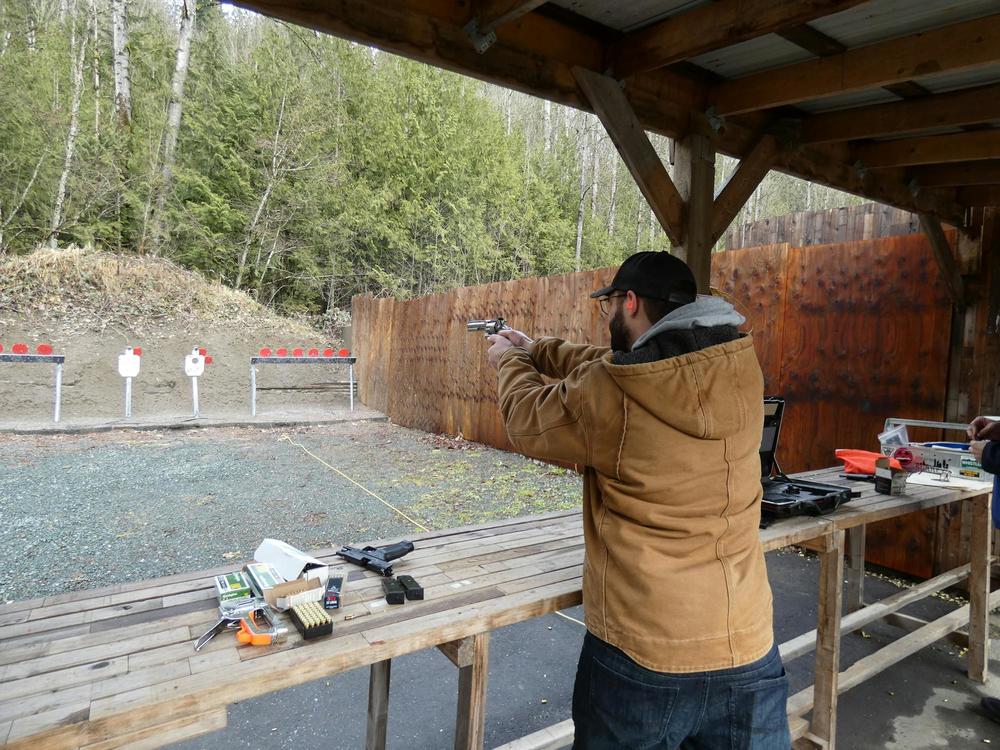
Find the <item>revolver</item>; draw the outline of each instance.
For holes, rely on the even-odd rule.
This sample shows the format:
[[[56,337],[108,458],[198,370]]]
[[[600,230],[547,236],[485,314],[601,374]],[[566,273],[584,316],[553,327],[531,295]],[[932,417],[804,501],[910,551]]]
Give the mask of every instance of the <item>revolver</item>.
[[[485,336],[493,335],[498,333],[502,330],[510,330],[510,326],[508,326],[503,318],[495,318],[497,319],[479,320],[469,320],[467,323],[467,331],[471,332],[476,331],[483,331]]]

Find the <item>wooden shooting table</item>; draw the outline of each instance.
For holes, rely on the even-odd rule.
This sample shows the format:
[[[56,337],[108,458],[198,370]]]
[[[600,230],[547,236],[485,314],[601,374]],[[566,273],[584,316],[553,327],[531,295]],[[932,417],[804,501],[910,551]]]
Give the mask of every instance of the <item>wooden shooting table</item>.
[[[334,636],[305,643],[291,625],[288,641],[272,647],[239,647],[233,634],[222,633],[196,654],[192,644],[217,618],[212,576],[232,567],[25,601],[0,607],[0,742],[12,748],[86,748],[90,750],[157,747],[225,727],[228,704],[362,666],[371,667],[366,748],[385,747],[391,658],[435,646],[459,668],[455,748],[482,748],[490,632],[497,628],[580,604],[583,544],[580,512],[570,511],[413,536],[417,549],[395,564],[397,572],[413,574],[426,590],[426,600],[385,607],[377,576],[357,569],[347,587],[342,610],[335,611]],[[837,694],[969,622],[969,675],[976,680],[986,678],[989,544],[988,493],[912,487],[906,497],[888,498],[867,485],[864,496],[829,517],[787,519],[760,532],[766,550],[818,539],[821,562],[818,629],[781,646],[786,659],[816,650],[816,685],[789,699],[794,736],[802,743],[834,747]],[[867,523],[953,502],[972,502],[972,563],[876,603],[862,607],[863,529]],[[839,637],[969,576],[972,603],[927,625],[908,617],[896,620],[914,631],[839,673]],[[573,735],[570,721],[512,743],[508,747],[557,747]],[[849,614],[840,619],[845,550],[849,551]],[[317,554],[339,564],[331,549]],[[811,727],[802,717],[813,709]],[[368,613],[347,622],[345,616]]]

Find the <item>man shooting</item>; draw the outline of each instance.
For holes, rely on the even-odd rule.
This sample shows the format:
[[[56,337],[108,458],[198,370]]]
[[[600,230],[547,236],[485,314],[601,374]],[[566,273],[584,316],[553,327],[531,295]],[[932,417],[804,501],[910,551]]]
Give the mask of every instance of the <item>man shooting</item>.
[[[693,274],[682,261],[664,252],[643,252],[626,259],[609,286],[593,293],[609,323],[611,348],[578,345],[547,337],[534,341],[521,332],[506,330],[490,336],[489,362],[498,369],[500,407],[510,439],[518,450],[533,457],[576,464],[584,470],[583,520],[586,549],[582,584],[587,631],[578,667],[573,698],[574,750],[654,748],[789,748],[790,742],[786,712],[787,680],[773,637],[771,593],[758,532],[761,496],[759,449],[763,422],[763,378],[750,337],[737,330],[745,320],[730,304],[718,298],[697,296]]]

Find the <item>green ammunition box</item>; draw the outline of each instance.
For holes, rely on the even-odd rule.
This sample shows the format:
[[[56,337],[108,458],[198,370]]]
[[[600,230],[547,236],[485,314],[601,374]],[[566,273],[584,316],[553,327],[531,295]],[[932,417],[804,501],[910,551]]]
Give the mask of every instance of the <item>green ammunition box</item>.
[[[219,601],[224,602],[234,601],[251,598],[253,595],[249,581],[244,573],[238,571],[232,573],[216,576],[215,583]]]
[[[255,595],[265,599],[265,592],[270,589],[286,581],[271,564],[254,562],[246,565],[243,570],[250,583]]]

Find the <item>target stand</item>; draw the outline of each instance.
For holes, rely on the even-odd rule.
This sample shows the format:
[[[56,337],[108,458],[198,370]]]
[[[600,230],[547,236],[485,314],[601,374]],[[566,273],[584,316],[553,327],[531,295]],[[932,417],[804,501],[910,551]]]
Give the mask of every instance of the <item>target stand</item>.
[[[62,370],[66,355],[60,354],[54,354],[51,346],[47,344],[37,345],[35,353],[31,353],[26,345],[22,343],[15,343],[10,352],[5,352],[2,345],[0,345],[0,363],[55,364],[54,401],[53,422],[57,424],[60,420],[61,400]]]
[[[260,349],[259,355],[250,358],[250,394],[251,416],[255,417],[257,413],[257,393],[256,378],[258,365],[313,365],[320,364],[348,366],[349,381],[348,386],[350,410],[354,412],[354,375],[353,370],[356,360],[347,349],[342,349],[337,352],[328,348],[321,351],[316,348],[311,348],[305,351],[301,348],[296,348],[290,351],[285,348],[279,348],[273,352],[268,347]]]

